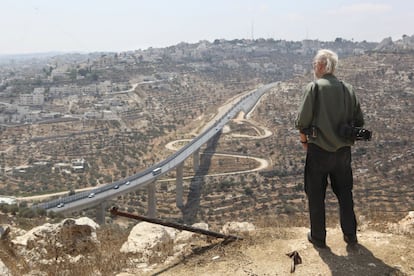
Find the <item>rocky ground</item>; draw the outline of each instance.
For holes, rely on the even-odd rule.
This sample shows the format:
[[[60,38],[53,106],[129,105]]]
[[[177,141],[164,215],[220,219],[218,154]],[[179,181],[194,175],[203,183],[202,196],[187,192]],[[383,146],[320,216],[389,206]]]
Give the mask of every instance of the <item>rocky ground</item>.
[[[257,275],[267,276],[276,275],[291,275],[292,259],[287,254],[296,251],[301,258],[302,263],[296,265],[293,275],[347,275],[414,275],[414,267],[413,263],[414,257],[414,240],[406,236],[384,233],[368,230],[359,233],[359,244],[354,248],[347,247],[338,228],[329,228],[327,241],[329,248],[325,249],[316,249],[307,241],[306,236],[308,229],[301,227],[293,228],[270,228],[260,229],[248,239],[225,246],[217,246],[201,254],[150,271],[143,275],[246,275],[250,276]],[[118,274],[124,276],[137,275],[133,272]]]
[[[395,223],[360,221],[358,234],[359,244],[353,247],[346,246],[339,225],[327,227],[327,249],[317,249],[305,239],[309,228],[296,226],[286,227],[287,223],[279,218],[263,218],[255,224],[246,222],[236,222],[226,223],[219,232],[242,238],[229,242],[225,240],[144,222],[131,227],[99,226],[89,218],[66,219],[58,223],[47,223],[29,230],[23,230],[11,225],[1,226],[0,267],[0,275],[78,275],[114,275],[121,276],[144,275],[245,275],[249,276],[258,275],[268,276],[277,275],[364,275],[414,275],[414,212],[410,212],[406,217]],[[194,227],[208,230],[208,224],[198,223]],[[294,252],[297,263],[293,264],[294,258],[289,257]],[[115,223],[121,225],[120,221],[115,218]]]

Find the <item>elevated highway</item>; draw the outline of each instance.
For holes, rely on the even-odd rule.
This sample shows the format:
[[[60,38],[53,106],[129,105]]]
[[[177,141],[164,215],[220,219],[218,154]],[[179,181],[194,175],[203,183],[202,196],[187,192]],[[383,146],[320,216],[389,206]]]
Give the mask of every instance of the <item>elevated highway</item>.
[[[228,121],[242,111],[246,114],[252,110],[263,94],[276,85],[278,83],[272,83],[260,87],[242,96],[226,109],[221,111],[215,119],[207,125],[200,135],[164,160],[138,173],[128,177],[94,189],[42,203],[34,206],[36,208],[40,208],[59,213],[69,213],[79,211],[93,207],[97,207],[97,216],[98,222],[102,220],[102,216],[104,216],[105,204],[108,200],[137,190],[147,186],[149,194],[148,207],[148,216],[155,216],[156,203],[154,198],[155,194],[154,182],[161,176],[174,169],[178,170],[176,182],[177,188],[177,205],[182,204],[182,170],[184,161],[191,156],[193,156],[194,167],[197,168],[199,160],[199,150],[202,145],[206,143],[219,132]]]

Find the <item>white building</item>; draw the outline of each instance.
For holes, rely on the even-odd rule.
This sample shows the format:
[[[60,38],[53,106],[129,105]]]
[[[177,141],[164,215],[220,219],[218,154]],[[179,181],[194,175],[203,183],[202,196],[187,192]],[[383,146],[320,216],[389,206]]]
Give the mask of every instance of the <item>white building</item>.
[[[31,94],[20,94],[19,97],[19,104],[22,105],[33,105],[33,95]]]
[[[35,88],[33,92],[33,105],[43,105],[44,103],[44,97],[45,89],[43,88]]]
[[[17,204],[17,199],[14,197],[7,197],[4,196],[0,197],[0,203],[5,203],[10,205],[15,204]]]
[[[77,172],[83,172],[85,168],[85,159],[81,158],[79,159],[72,159],[71,161],[72,167],[72,171]]]
[[[43,88],[35,88],[32,94],[20,94],[19,99],[19,101],[20,105],[24,105],[28,106],[35,105],[43,105],[44,103],[44,97],[45,89]]]

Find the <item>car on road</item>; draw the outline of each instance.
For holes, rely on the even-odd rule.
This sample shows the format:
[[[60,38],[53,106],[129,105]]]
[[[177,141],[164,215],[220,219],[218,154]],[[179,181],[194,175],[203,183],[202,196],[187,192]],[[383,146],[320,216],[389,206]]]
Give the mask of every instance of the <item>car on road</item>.
[[[117,184],[112,188],[115,189],[119,189],[120,185],[119,187],[119,184]]]
[[[89,198],[93,198],[95,196],[95,192],[94,194],[93,192],[89,194],[88,197]]]
[[[65,204],[62,202],[58,204],[57,207],[57,208],[61,208],[64,207]]]
[[[155,176],[161,173],[162,171],[163,170],[159,167],[155,169],[152,171],[153,176]]]
[[[126,184],[124,185],[129,185],[130,183],[130,181],[128,181],[124,183]]]

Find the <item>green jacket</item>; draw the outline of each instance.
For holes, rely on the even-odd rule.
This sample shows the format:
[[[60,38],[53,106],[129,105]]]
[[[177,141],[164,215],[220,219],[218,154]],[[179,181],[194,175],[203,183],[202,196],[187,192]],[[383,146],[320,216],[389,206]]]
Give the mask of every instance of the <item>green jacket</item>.
[[[335,152],[341,147],[354,145],[354,141],[347,140],[339,136],[339,126],[343,123],[349,122],[353,116],[354,126],[363,127],[364,121],[363,116],[358,99],[354,93],[351,85],[343,82],[346,88],[344,89],[342,84],[333,74],[327,74],[317,80],[318,90],[317,103],[315,103],[315,97],[314,82],[309,83],[305,88],[302,100],[295,123],[295,127],[301,131],[313,125],[317,127],[317,138],[308,137],[308,143],[313,143],[327,151],[331,152]],[[316,114],[314,108],[317,108]],[[315,118],[312,117],[315,113]]]

